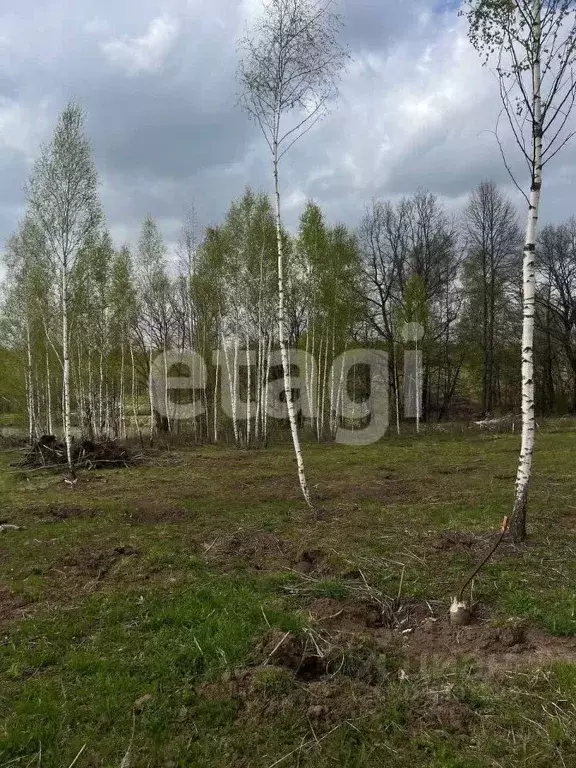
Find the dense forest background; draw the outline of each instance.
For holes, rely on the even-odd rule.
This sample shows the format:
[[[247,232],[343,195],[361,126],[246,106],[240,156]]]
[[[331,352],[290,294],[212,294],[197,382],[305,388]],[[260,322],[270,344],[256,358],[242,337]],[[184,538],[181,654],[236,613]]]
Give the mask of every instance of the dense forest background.
[[[82,436],[124,436],[160,431],[189,433],[197,440],[234,439],[244,444],[265,439],[280,426],[266,417],[266,387],[282,373],[271,357],[277,346],[276,232],[271,199],[264,193],[247,188],[241,198],[231,202],[225,221],[201,230],[192,209],[182,228],[176,254],[169,254],[154,217],[146,217],[136,246],[112,242],[96,199],[89,201],[95,213],[81,233],[82,241],[65,271],[73,428]],[[419,347],[423,356],[422,421],[451,420],[518,412],[520,403],[521,279],[522,235],[515,206],[495,184],[485,179],[472,191],[464,210],[448,215],[438,197],[422,188],[397,202],[373,199],[355,229],[326,220],[319,205],[310,199],[301,213],[298,232],[283,234],[287,257],[287,325],[289,345],[308,351],[317,362],[317,377],[305,371],[306,385],[314,388],[319,403],[319,417],[306,425],[317,439],[331,438],[338,425],[338,392],[345,386],[359,402],[368,395],[360,368],[345,381],[335,381],[331,363],[343,351],[359,347],[384,349],[389,353],[390,427],[399,429],[403,418],[403,350],[402,324],[419,321],[425,328]],[[39,224],[36,186],[42,171],[42,154],[30,182],[29,196],[33,204],[1,254],[5,270],[0,307],[0,412],[4,423],[26,428],[32,437],[61,430],[63,408],[62,267],[53,260],[46,227]],[[576,413],[576,218],[563,223],[543,226],[539,239],[536,314],[536,406],[539,414]],[[207,385],[201,396],[204,414],[186,421],[167,418],[157,404],[149,370],[159,352],[191,349],[198,351],[207,364]],[[83,171],[97,185],[81,109],[71,104],[60,119],[74,128],[82,151]],[[220,408],[223,389],[233,402],[232,418]],[[248,421],[234,407],[248,400]],[[248,351],[254,354],[252,366],[246,365]],[[170,400],[187,396],[175,391]]]

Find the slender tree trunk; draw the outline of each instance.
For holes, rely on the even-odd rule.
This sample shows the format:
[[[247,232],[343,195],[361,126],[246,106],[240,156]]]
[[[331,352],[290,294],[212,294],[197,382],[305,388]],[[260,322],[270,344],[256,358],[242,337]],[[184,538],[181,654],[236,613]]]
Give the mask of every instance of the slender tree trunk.
[[[487,254],[483,243],[482,258],[482,293],[483,305],[482,309],[483,313],[482,322],[483,364],[483,382],[482,405],[482,413],[485,417],[488,412],[488,370],[489,366],[488,359],[488,287],[487,283],[488,279],[486,265]]]
[[[393,374],[393,384],[395,396],[395,405],[396,427],[397,434],[400,435],[400,398],[399,387],[398,364],[398,358],[396,342],[392,331],[391,340]]]
[[[332,329],[332,350],[330,373],[330,417],[329,421],[330,427],[331,437],[335,437],[336,428],[336,424],[332,410],[332,405],[335,399],[335,384],[334,371],[335,349],[335,318],[333,318]]]
[[[224,337],[222,334],[222,346],[228,381],[228,388],[230,396],[231,409],[232,413],[232,420],[234,439],[237,445],[239,441],[236,408],[236,396],[234,382],[234,378],[230,369],[230,362]]]
[[[27,395],[28,417],[28,425],[29,441],[31,445],[33,443],[34,429],[34,413],[33,390],[32,367],[32,356],[30,334],[30,325],[28,317],[26,323],[27,353],[27,366],[26,383]]]
[[[247,376],[247,384],[246,407],[247,411],[246,418],[246,448],[249,447],[251,436],[251,369],[249,336],[246,333],[246,354]]]
[[[68,468],[72,479],[76,478],[73,461],[72,450],[71,417],[70,378],[69,343],[68,322],[68,282],[67,265],[65,261],[62,267],[62,333],[63,383],[63,398],[64,410],[63,419],[64,433],[66,448]]]
[[[123,439],[127,438],[126,430],[125,407],[125,350],[124,339],[121,345],[121,359],[120,380],[119,403],[119,412],[120,434]]]
[[[528,490],[532,464],[535,432],[534,375],[533,343],[534,337],[535,293],[535,256],[538,218],[542,179],[542,147],[540,46],[541,32],[540,26],[541,0],[534,0],[533,9],[534,18],[533,31],[536,52],[532,66],[533,119],[533,170],[529,201],[525,244],[523,252],[523,321],[522,344],[522,434],[513,510],[510,526],[510,533],[512,540],[517,542],[525,540],[528,499]]]
[[[418,339],[416,333],[415,338],[415,391],[416,413],[416,431],[418,435],[420,431],[420,411],[421,405],[420,382],[420,368],[418,354]]]
[[[101,346],[99,354],[99,374],[98,397],[98,430],[97,435],[99,436],[103,434],[104,428],[104,410],[103,391],[104,385],[103,362],[103,349]]]
[[[219,381],[220,359],[220,350],[218,347],[216,355],[215,376],[214,394],[213,411],[213,421],[214,443],[218,443],[218,387]]]
[[[49,360],[49,354],[47,349],[45,354],[46,358],[46,384],[47,406],[46,405],[47,413],[47,423],[48,433],[52,434],[53,429],[52,418],[52,406],[51,383],[51,378]]]
[[[154,442],[154,388],[152,380],[152,327],[149,325],[148,331],[150,335],[150,338],[148,342],[148,399],[150,402],[150,446],[152,446]]]
[[[276,229],[278,260],[278,324],[279,342],[284,375],[284,383],[288,415],[301,490],[307,505],[313,508],[306,478],[305,469],[295,417],[291,386],[291,377],[285,337],[284,273],[284,258],[282,236],[281,215],[278,170],[278,150],[276,142],[274,148],[274,182],[276,209]]]
[[[164,363],[164,402],[167,430],[170,436],[172,432],[172,421],[170,413],[170,403],[168,387],[168,370],[166,358],[167,347],[166,346],[166,335],[164,335],[163,343]]]
[[[238,321],[236,317],[234,345],[233,364],[232,395],[232,411],[233,415],[235,439],[238,444],[242,444],[242,438],[241,433],[238,427],[237,407],[238,401],[238,360],[239,348],[238,325]]]
[[[268,390],[270,370],[271,355],[272,347],[273,333],[270,328],[268,335],[268,341],[264,375],[264,382],[263,427],[263,434],[264,444],[266,444],[268,435],[267,431],[268,425]]]
[[[129,347],[131,362],[131,394],[133,415],[135,424],[140,441],[141,447],[144,448],[144,442],[139,421],[137,396],[136,385],[136,377],[134,355],[132,343],[131,341]]]
[[[256,372],[256,401],[255,414],[254,437],[256,444],[260,437],[262,412],[262,381],[263,359],[263,338],[261,321],[259,319],[258,330],[258,348]]]
[[[496,289],[495,282],[495,269],[492,257],[491,268],[490,297],[489,308],[488,348],[487,397],[487,407],[490,413],[494,408],[494,348],[495,312],[495,293]]]
[[[318,409],[316,422],[317,434],[317,438],[318,442],[321,442],[322,436],[322,422],[323,424],[322,415],[322,374],[323,370],[322,365],[322,347],[323,339],[322,334],[320,334],[318,354],[318,366],[317,389],[316,400]]]
[[[328,376],[328,344],[329,340],[328,336],[328,332],[326,329],[326,334],[324,354],[324,360],[322,380],[322,385],[321,406],[320,410],[321,418],[321,434],[324,438],[324,433],[325,413]]]
[[[93,440],[97,431],[96,426],[96,413],[94,392],[93,385],[92,365],[91,361],[92,357],[90,346],[90,342],[88,342],[88,398],[89,418],[88,422],[89,432],[89,438]]]

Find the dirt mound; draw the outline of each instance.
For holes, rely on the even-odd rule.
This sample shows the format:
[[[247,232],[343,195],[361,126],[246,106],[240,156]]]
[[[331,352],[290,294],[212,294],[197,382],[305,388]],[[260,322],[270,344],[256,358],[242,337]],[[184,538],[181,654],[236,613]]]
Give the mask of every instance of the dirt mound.
[[[341,631],[361,633],[366,630],[394,630],[400,632],[411,631],[427,618],[434,615],[434,607],[430,602],[413,598],[394,598],[362,596],[342,600],[330,598],[320,598],[312,601],[307,608],[308,614],[313,621],[325,627]]]
[[[305,574],[313,574],[319,576],[330,574],[333,570],[327,553],[319,548],[299,548],[295,544],[267,531],[238,531],[230,536],[218,537],[213,541],[204,543],[205,555],[221,564],[230,565],[240,561],[244,564],[256,570],[289,569]]]
[[[110,549],[93,551],[87,548],[83,548],[76,554],[68,556],[62,560],[61,565],[65,568],[71,569],[79,576],[88,576],[99,580],[103,578],[123,559],[136,556],[139,556],[139,551],[130,546],[118,546]]]
[[[396,675],[399,667],[395,650],[391,645],[385,648],[373,637],[356,635],[352,633],[329,633],[308,627],[298,632],[283,632],[272,628],[256,645],[252,654],[251,660],[254,665],[275,667],[288,671],[296,681],[307,683],[337,678],[348,678],[369,686],[381,686],[392,675]]]
[[[264,720],[286,715],[291,719],[307,719],[317,735],[324,733],[348,720],[356,718],[375,710],[384,696],[384,690],[344,676],[338,676],[327,679],[303,681],[295,678],[290,670],[277,666],[260,665],[227,670],[220,679],[199,685],[202,697],[211,700],[233,702],[239,718]],[[313,737],[309,746],[315,745],[317,741]]]
[[[440,694],[436,701],[429,701],[422,702],[422,706],[411,710],[408,719],[408,725],[412,731],[429,733],[434,730],[456,735],[469,736],[473,723],[477,715],[469,706],[449,694]]]
[[[485,546],[487,539],[485,536],[480,536],[469,533],[458,532],[454,531],[441,531],[430,536],[429,539],[430,544],[435,550],[442,551],[454,550],[459,551],[472,551],[481,546]]]
[[[22,608],[28,603],[24,596],[15,594],[7,589],[0,586],[0,623],[11,619],[20,614]]]
[[[352,631],[356,631],[366,628],[378,628],[384,626],[384,619],[382,607],[378,602],[367,599],[341,601],[330,598],[319,598],[311,602],[307,609],[311,618],[324,626]]]
[[[459,627],[450,625],[447,606],[416,599],[387,600],[351,599],[342,600],[323,598],[312,601],[307,608],[309,618],[320,633],[327,633],[332,643],[338,643],[342,635],[369,636],[375,640],[381,650],[399,652],[413,668],[423,668],[440,660],[453,660],[460,657],[471,658],[485,666],[497,668],[522,664],[534,664],[560,660],[576,661],[576,638],[564,638],[551,635],[530,625],[529,621],[512,618],[506,621],[497,622],[486,617],[482,605],[475,608],[473,621],[469,626]]]
[[[328,655],[323,653],[321,648],[313,636],[302,633],[297,634],[290,632],[283,633],[278,630],[272,630],[264,636],[255,648],[255,659],[261,658],[265,664],[269,664],[290,670],[297,680],[308,681],[320,679],[327,674],[329,659]]]
[[[99,509],[94,509],[72,506],[55,504],[51,504],[45,507],[40,507],[30,510],[33,514],[45,522],[53,522],[75,518],[91,518],[102,515],[103,511]]]
[[[161,502],[145,499],[146,500],[136,502],[126,514],[131,524],[150,524],[177,523],[189,521],[192,517],[192,513],[183,507],[172,506]]]

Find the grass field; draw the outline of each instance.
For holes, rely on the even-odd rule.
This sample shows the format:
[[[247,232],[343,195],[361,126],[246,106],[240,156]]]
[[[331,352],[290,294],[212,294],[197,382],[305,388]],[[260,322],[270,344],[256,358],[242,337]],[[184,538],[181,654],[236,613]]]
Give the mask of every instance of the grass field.
[[[448,626],[449,599],[468,570],[480,558],[511,505],[518,435],[391,437],[371,447],[305,446],[305,458],[318,513],[315,517],[301,502],[290,447],[251,451],[207,447],[158,452],[143,467],[83,473],[73,489],[56,474],[20,471],[11,466],[18,454],[0,453],[0,520],[24,527],[0,533],[0,766],[194,766],[260,768],[308,766],[475,768],[576,766],[576,429],[540,429],[530,499],[530,539],[523,545],[504,544],[474,582],[475,622],[461,630]]]

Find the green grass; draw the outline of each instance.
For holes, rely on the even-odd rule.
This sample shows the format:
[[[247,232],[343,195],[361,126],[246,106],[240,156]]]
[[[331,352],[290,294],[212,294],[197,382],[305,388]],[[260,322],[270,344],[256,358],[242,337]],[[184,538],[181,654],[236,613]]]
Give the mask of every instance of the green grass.
[[[354,572],[385,594],[421,597],[446,606],[458,583],[477,558],[477,550],[434,546],[440,530],[485,534],[496,530],[511,506],[518,440],[516,435],[390,437],[370,447],[305,446],[309,482],[322,514],[315,519],[300,500],[293,460],[288,445],[256,452],[212,447],[180,449],[157,456],[152,466],[81,474],[77,487],[69,489],[58,475],[14,470],[15,454],[0,453],[0,518],[25,527],[0,535],[0,766],[69,766],[81,750],[75,766],[120,766],[128,750],[130,766],[192,766],[266,768],[280,766],[404,766],[446,768],[576,765],[576,664],[566,657],[489,670],[480,657],[441,659],[423,666],[363,635],[345,647],[333,674],[306,683],[281,666],[258,667],[256,650],[263,636],[302,632],[308,624],[307,605],[319,597],[344,602],[354,596]],[[576,506],[575,431],[565,423],[539,431],[530,504],[530,540],[525,547],[502,551],[475,582],[474,595],[496,623],[522,616],[543,631],[563,637],[576,636]],[[221,547],[238,531],[249,541],[251,532],[286,544],[290,552],[321,550],[327,570],[311,578],[293,572],[294,562],[270,546],[254,553]]]

